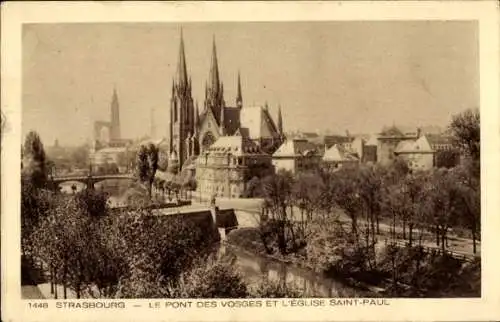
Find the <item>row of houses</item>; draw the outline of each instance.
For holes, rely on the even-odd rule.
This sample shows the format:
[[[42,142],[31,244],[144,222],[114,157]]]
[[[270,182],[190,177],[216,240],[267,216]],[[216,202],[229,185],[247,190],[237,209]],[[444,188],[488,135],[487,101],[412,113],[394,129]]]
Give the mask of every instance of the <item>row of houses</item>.
[[[443,151],[449,151],[453,150],[451,138],[444,134],[435,134],[423,133],[419,130],[413,133],[404,133],[394,126],[376,135],[342,136],[338,135],[332,136],[325,136],[322,146],[303,138],[298,138],[287,140],[272,156],[273,164],[277,171],[281,169],[296,173],[317,164],[321,163],[333,168],[356,165],[362,163],[378,163],[384,165],[390,164],[396,158],[404,159],[412,169],[427,170],[439,165],[439,153]]]
[[[263,177],[274,171],[285,170],[295,173],[315,167],[320,164],[325,165],[333,169],[348,166],[354,166],[364,163],[373,163],[388,164],[398,157],[405,159],[411,168],[425,170],[437,166],[437,156],[440,151],[447,151],[452,149],[451,138],[445,135],[425,134],[420,131],[413,133],[403,133],[393,126],[379,134],[370,136],[335,136],[325,137],[321,145],[318,141],[302,138],[290,138],[285,140],[274,153],[270,154],[263,151],[258,144],[241,135],[225,136],[220,138],[200,155],[196,160],[192,169],[196,176],[197,188],[199,195],[235,198],[243,196],[249,181],[254,177]]]

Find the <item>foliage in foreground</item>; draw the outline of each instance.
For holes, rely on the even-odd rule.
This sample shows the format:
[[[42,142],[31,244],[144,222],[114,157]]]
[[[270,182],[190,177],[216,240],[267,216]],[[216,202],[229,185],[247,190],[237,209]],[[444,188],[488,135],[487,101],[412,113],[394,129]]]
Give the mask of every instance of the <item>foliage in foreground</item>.
[[[45,269],[49,272],[51,285],[60,284],[64,285],[64,294],[57,294],[57,288],[51,287],[58,297],[66,297],[66,288],[73,290],[79,298],[242,298],[268,294],[280,297],[287,294],[296,295],[280,287],[272,287],[267,283],[262,283],[256,288],[249,289],[241,276],[230,262],[213,259],[214,244],[218,239],[217,231],[212,225],[211,218],[197,218],[189,221],[184,218],[156,216],[152,211],[140,209],[130,211],[110,212],[107,207],[105,194],[94,191],[84,191],[74,195],[54,194],[52,201],[38,218],[32,229],[26,239],[30,242],[31,248],[30,257],[42,262]],[[25,216],[32,215],[30,206],[24,209]]]

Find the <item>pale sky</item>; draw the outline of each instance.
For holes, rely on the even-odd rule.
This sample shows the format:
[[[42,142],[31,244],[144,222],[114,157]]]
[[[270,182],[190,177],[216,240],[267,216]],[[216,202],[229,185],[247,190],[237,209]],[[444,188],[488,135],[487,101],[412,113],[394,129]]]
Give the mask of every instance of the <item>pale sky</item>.
[[[282,106],[285,131],[296,130],[312,131],[328,129],[333,132],[370,133],[379,131],[383,125],[400,124],[411,126],[437,125],[445,126],[453,114],[472,107],[479,107],[478,29],[476,22],[263,22],[198,23],[28,24],[23,27],[23,86],[22,90],[23,136],[30,130],[36,130],[46,145],[52,145],[55,139],[64,145],[81,143],[91,137],[94,120],[109,120],[111,96],[115,85],[119,98],[122,136],[128,139],[149,134],[151,113],[153,108],[157,134],[167,136],[171,88],[178,58],[180,29],[183,29],[188,72],[192,79],[194,100],[199,102],[201,112],[211,58],[212,36],[216,39],[220,75],[224,85],[226,105],[235,106],[237,71],[241,72],[244,105],[263,105],[267,100],[272,115],[276,118],[278,103]]]

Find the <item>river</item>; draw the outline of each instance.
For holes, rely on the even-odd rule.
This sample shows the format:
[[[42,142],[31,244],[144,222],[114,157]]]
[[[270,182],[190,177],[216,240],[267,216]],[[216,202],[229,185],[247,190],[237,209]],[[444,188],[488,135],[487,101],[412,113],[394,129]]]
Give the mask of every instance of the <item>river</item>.
[[[367,296],[367,292],[346,285],[340,281],[327,277],[322,274],[306,268],[299,267],[295,264],[287,263],[266,257],[245,251],[238,247],[226,244],[221,244],[220,248],[220,252],[232,259],[234,264],[245,280],[251,287],[256,285],[263,279],[277,281],[284,283],[292,284],[298,289],[302,291],[306,297],[358,297]]]

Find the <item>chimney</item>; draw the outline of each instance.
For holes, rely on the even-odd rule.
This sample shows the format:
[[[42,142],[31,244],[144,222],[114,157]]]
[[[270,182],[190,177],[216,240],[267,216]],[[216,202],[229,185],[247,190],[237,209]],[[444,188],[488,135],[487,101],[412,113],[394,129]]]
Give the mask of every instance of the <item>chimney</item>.
[[[417,129],[417,138],[420,138],[421,136],[421,132],[422,132],[420,127],[418,128]]]

